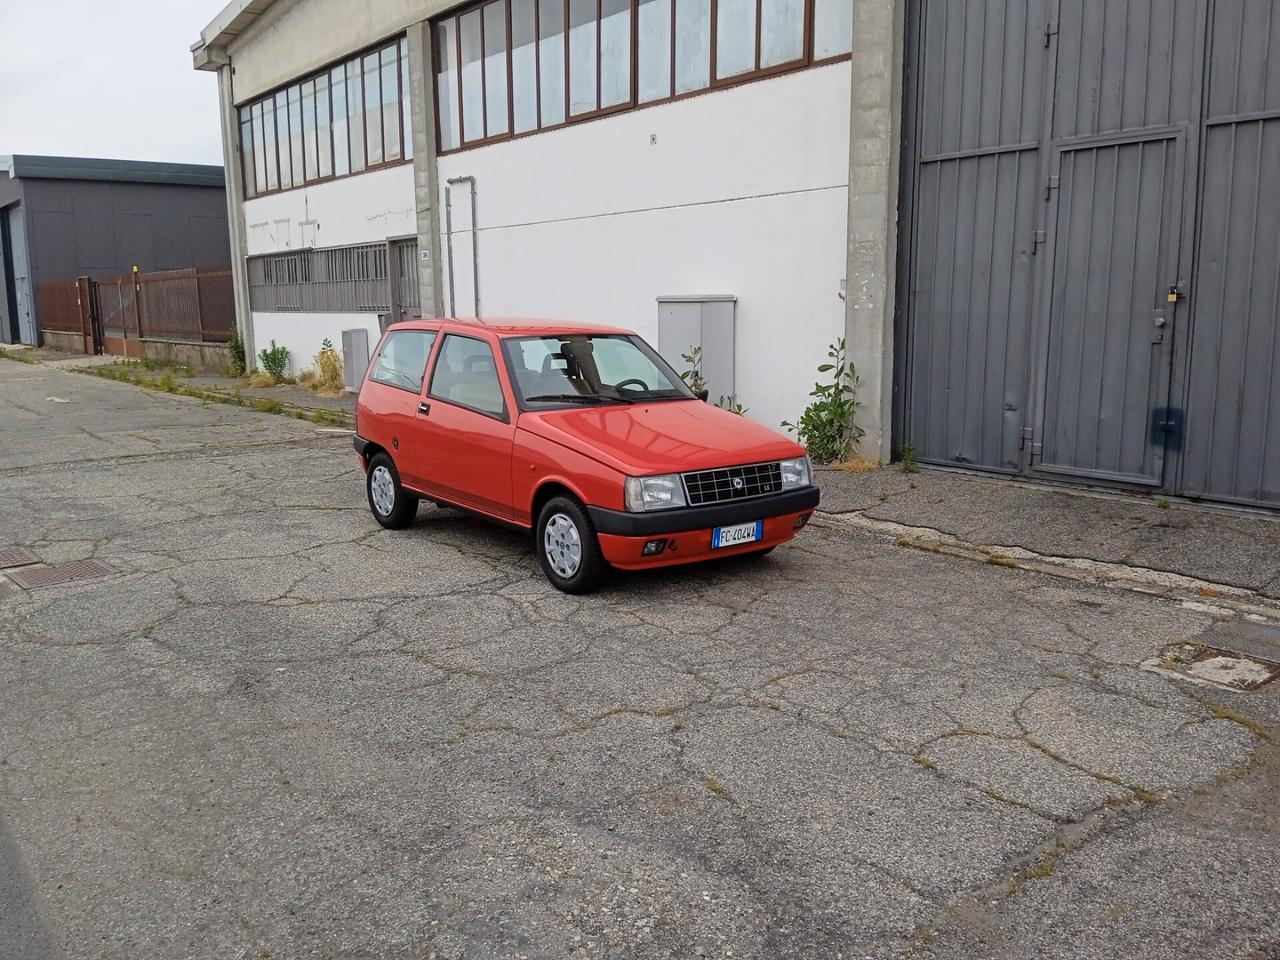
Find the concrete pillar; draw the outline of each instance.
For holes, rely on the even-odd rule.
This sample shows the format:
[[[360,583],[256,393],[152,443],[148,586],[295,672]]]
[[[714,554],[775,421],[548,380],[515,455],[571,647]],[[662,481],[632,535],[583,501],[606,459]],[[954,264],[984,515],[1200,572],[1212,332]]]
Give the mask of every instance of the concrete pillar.
[[[904,44],[906,0],[854,0],[847,266],[846,335],[848,353],[860,376],[858,422],[865,432],[859,450],[861,457],[882,462],[890,461],[894,357],[894,325]]]
[[[423,317],[440,317],[444,312],[440,266],[440,229],[437,155],[436,106],[434,95],[434,53],[429,22],[423,21],[410,26],[408,30],[409,71],[414,157],[414,172],[417,230],[419,245],[419,284]]]
[[[250,308],[247,262],[247,232],[244,211],[244,198],[239,119],[234,100],[231,64],[226,60],[218,70],[218,79],[224,170],[231,254],[231,264],[237,329],[244,345],[247,369],[254,370],[257,355]]]

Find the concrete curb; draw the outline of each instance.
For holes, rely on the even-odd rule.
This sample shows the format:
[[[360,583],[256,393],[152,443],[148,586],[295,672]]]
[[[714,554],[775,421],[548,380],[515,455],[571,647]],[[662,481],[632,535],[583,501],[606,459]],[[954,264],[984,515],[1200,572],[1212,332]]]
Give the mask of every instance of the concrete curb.
[[[912,526],[869,518],[859,513],[828,514],[819,512],[817,521],[819,525],[831,528],[855,529],[894,539],[900,546],[1000,566],[1159,597],[1177,602],[1185,608],[1227,618],[1238,616],[1257,622],[1280,622],[1280,604],[1248,589],[1161,570],[1078,557],[1047,555],[1019,547],[972,543],[955,538],[933,528]]]

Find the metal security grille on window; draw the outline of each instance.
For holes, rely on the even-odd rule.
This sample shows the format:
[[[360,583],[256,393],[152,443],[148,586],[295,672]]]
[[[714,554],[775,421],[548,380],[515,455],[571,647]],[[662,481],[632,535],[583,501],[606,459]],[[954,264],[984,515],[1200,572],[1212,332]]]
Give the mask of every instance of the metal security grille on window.
[[[689,505],[694,506],[767,495],[781,490],[782,484],[780,463],[768,463],[716,469],[683,474],[683,478]]]
[[[393,300],[388,265],[388,248],[386,244],[367,244],[347,247],[304,251],[250,258],[248,262],[251,310],[266,312],[359,312],[380,313],[389,311]]]

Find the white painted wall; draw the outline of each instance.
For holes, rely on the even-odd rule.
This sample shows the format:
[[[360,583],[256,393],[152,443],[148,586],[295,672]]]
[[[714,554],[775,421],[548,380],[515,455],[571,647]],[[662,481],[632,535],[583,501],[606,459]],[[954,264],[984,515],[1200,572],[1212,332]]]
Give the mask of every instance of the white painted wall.
[[[290,350],[291,375],[296,376],[313,365],[314,355],[319,352],[322,340],[328,337],[340,353],[342,349],[342,331],[361,327],[367,331],[370,352],[375,348],[381,336],[377,314],[322,313],[314,314],[290,312],[281,313],[253,312],[253,316],[257,350],[269,348],[272,340]]]
[[[244,206],[249,256],[305,248],[342,246],[417,235],[412,163],[396,166],[247,200]]]
[[[846,265],[850,66],[842,62],[440,158],[441,210],[448,178],[476,177],[481,310],[486,316],[542,316],[612,323],[633,328],[657,344],[658,296],[708,293],[738,296],[735,372],[739,397],[753,418],[774,426],[801,413],[828,344],[844,334],[844,305],[839,295]],[[471,257],[468,186],[454,187],[456,313],[472,313]],[[448,258],[441,264],[448,299]]]

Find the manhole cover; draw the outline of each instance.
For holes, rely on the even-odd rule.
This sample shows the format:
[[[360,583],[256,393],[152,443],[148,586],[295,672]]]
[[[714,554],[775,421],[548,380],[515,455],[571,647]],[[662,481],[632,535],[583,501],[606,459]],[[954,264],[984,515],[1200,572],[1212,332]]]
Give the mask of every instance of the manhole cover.
[[[0,569],[23,566],[40,562],[40,558],[29,550],[19,546],[0,546]]]
[[[7,575],[10,579],[24,589],[32,589],[103,577],[115,572],[113,568],[100,561],[91,559],[57,564],[44,567],[35,567],[12,571]]]
[[[1273,663],[1227,651],[1204,648],[1192,658],[1185,671],[1190,677],[1245,691],[1256,690],[1280,675],[1280,663]]]

